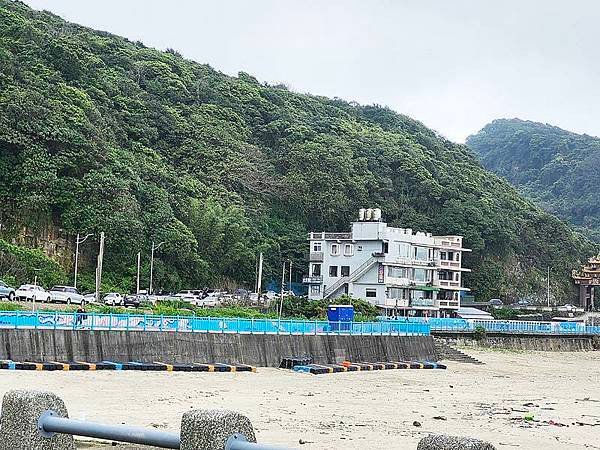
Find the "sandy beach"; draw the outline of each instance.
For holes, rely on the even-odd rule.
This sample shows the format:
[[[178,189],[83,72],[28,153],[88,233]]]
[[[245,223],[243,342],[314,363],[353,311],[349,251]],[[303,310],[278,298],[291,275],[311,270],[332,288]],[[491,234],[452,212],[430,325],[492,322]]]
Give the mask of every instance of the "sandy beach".
[[[481,351],[469,350],[470,354],[486,363],[481,365],[448,362],[448,370],[399,370],[321,375],[296,374],[286,370],[262,368],[256,373],[78,372],[46,372],[0,371],[0,395],[13,388],[28,388],[54,391],[64,399],[71,417],[108,423],[159,427],[174,431],[178,429],[181,413],[193,408],[226,408],[238,410],[250,417],[256,429],[259,441],[306,449],[377,448],[414,449],[420,438],[430,433],[447,433],[481,438],[490,441],[500,449],[600,449],[600,353],[565,353]],[[525,415],[533,415],[534,421],[524,421]]]

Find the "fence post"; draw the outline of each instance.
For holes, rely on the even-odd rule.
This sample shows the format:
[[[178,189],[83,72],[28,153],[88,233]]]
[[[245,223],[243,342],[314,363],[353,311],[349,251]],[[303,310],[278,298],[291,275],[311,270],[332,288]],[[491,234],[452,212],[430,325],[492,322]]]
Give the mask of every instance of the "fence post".
[[[90,330],[94,331],[94,325],[95,319],[94,321],[95,315],[95,313],[92,313],[91,316],[90,326]]]
[[[56,330],[58,318],[58,314],[56,311],[54,314],[54,330]]]

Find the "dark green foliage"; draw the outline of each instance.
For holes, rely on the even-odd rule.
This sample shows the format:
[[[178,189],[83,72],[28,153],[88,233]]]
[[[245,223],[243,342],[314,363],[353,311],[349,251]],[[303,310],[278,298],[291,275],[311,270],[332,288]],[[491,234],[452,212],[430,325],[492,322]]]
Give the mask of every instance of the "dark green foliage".
[[[572,133],[550,125],[516,119],[509,120],[501,119],[488,124],[478,133],[468,138],[467,143],[480,157],[484,166],[507,179],[543,208],[574,224],[578,229],[596,241],[600,243],[600,138]]]
[[[331,304],[336,304],[353,305],[355,310],[355,320],[359,321],[364,320],[375,320],[378,314],[377,308],[367,301],[344,295],[335,299],[309,300],[303,297],[285,297],[283,303],[283,316],[286,317],[307,319],[316,320],[327,320],[327,307]]]
[[[63,283],[66,279],[66,275],[58,263],[47,257],[40,249],[31,249],[17,246],[0,239],[0,273],[4,281],[11,284],[16,288],[21,284],[26,282],[33,283],[37,275],[39,285],[49,286]]]
[[[389,224],[442,234],[460,234],[474,251],[464,261],[474,272],[465,282],[481,300],[499,296],[544,295],[543,271],[549,262],[555,269],[553,292],[563,297],[571,296],[569,272],[593,250],[590,243],[518,195],[508,183],[482,169],[468,148],[445,140],[416,121],[379,106],[361,106],[340,100],[294,93],[282,86],[269,86],[242,72],[236,79],[182,58],[174,51],[160,52],[125,39],[68,23],[51,14],[33,11],[19,2],[0,0],[0,174],[0,190],[1,220],[11,225],[2,232],[15,237],[24,226],[35,231],[38,223],[52,222],[72,237],[78,232],[96,235],[83,249],[82,286],[91,287],[99,231],[106,232],[105,285],[128,291],[134,285],[136,252],[143,252],[142,279],[146,282],[151,241],[166,242],[156,254],[155,288],[173,290],[220,284],[253,284],[257,252],[265,253],[265,280],[279,279],[282,260],[293,259],[296,279],[305,271],[306,231],[344,231],[360,207],[381,207]]]

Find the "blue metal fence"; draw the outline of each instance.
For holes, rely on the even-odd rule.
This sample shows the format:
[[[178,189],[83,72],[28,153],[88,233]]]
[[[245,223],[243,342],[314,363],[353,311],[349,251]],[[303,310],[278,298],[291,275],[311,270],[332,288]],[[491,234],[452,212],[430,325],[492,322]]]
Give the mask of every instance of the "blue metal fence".
[[[491,320],[471,320],[451,318],[403,318],[398,321],[405,321],[415,323],[424,323],[428,324],[433,332],[473,332],[477,327],[481,327],[490,332],[520,333],[525,334],[577,334],[600,335],[600,326],[587,326],[582,323],[572,322],[553,322],[531,321]],[[390,320],[393,322],[398,320]]]
[[[255,334],[293,334],[304,335],[327,334],[356,335],[430,335],[430,327],[428,323],[391,321],[375,322],[340,322],[297,320],[255,319],[183,316],[165,316],[134,314],[105,314],[89,313],[83,314],[56,312],[35,312],[13,311],[11,312],[0,312],[0,328],[68,329],[103,330],[159,331]]]

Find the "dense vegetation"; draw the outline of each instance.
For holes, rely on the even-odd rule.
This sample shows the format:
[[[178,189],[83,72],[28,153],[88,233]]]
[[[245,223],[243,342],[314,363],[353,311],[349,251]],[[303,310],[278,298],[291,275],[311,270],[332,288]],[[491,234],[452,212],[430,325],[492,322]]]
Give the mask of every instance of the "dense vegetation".
[[[581,231],[596,241],[600,242],[600,138],[572,133],[550,125],[516,119],[509,120],[503,119],[488,124],[478,133],[468,138],[467,145],[479,155],[484,166],[490,170],[506,178],[541,207],[572,223]]]
[[[95,234],[83,247],[81,285],[92,286],[98,234],[106,231],[105,284],[127,290],[134,284],[136,252],[140,251],[147,263],[152,241],[165,243],[157,253],[154,286],[170,290],[229,282],[252,286],[257,252],[265,252],[266,280],[279,278],[282,260],[293,259],[297,279],[304,269],[307,230],[346,230],[359,207],[381,207],[389,224],[442,234],[461,234],[473,252],[465,261],[474,272],[465,280],[479,298],[529,296],[543,292],[546,264],[555,267],[554,293],[570,295],[570,270],[593,251],[591,244],[559,221],[520,196],[507,182],[483,170],[467,147],[446,140],[416,121],[385,108],[290,92],[285,86],[269,86],[244,73],[232,78],[204,65],[185,60],[174,51],[161,52],[117,36],[71,24],[48,12],[37,12],[18,2],[0,0],[0,175],[0,220],[5,224],[1,232],[5,239],[21,243],[24,232],[39,236],[40,224],[51,223],[72,242],[77,232]],[[148,264],[143,264],[143,278],[147,280]]]

